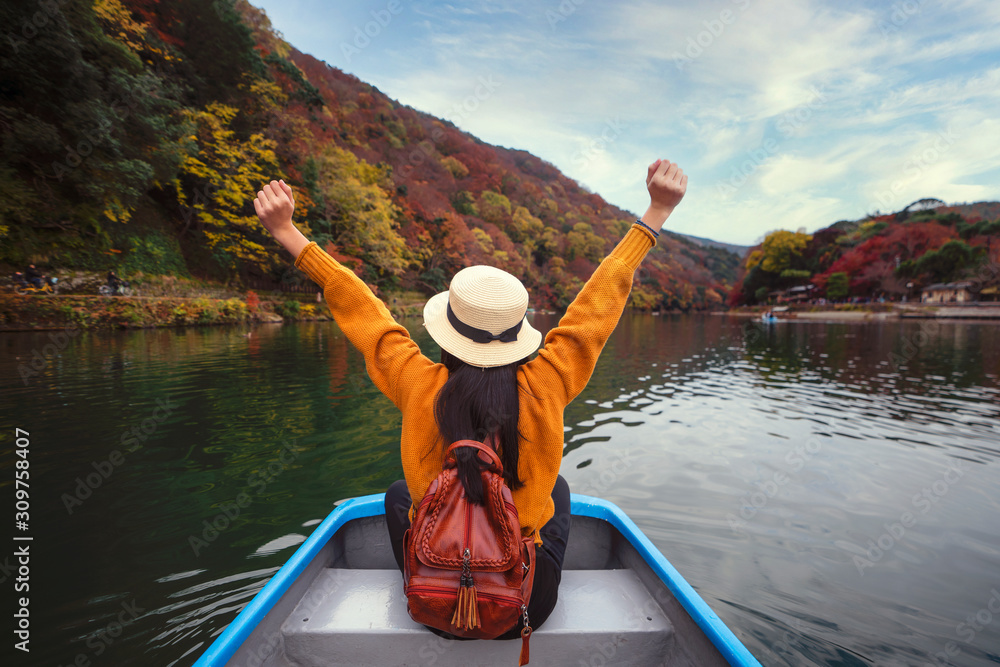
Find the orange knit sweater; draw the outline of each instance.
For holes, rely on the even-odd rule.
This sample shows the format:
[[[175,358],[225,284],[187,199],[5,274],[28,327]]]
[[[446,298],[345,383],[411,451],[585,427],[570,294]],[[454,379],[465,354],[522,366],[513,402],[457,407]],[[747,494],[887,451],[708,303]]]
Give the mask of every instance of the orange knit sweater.
[[[546,336],[538,355],[518,369],[519,427],[524,437],[519,444],[519,475],[525,485],[512,493],[525,536],[533,535],[536,542],[542,544],[537,530],[555,515],[552,493],[563,455],[564,409],[587,385],[603,347],[619,321],[631,289],[634,272],[656,242],[654,236],[640,225],[634,225],[589,279],[558,324]],[[364,356],[368,372],[375,385],[402,411],[401,457],[406,481],[413,502],[418,504],[442,468],[445,444],[440,437],[433,417],[435,397],[449,375],[444,365],[426,358],[403,326],[397,324],[386,307],[352,271],[340,264],[312,241],[301,252],[294,264],[324,289],[325,299],[339,327]]]

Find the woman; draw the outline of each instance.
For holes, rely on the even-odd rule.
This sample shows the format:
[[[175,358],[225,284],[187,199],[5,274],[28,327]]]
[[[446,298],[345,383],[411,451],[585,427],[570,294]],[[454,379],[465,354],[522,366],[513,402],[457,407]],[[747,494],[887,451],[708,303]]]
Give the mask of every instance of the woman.
[[[420,501],[442,468],[444,451],[454,440],[492,441],[504,465],[504,474],[516,505],[524,536],[532,536],[536,544],[535,578],[528,613],[534,630],[542,624],[555,605],[570,524],[569,487],[558,473],[563,453],[563,409],[586,387],[604,344],[616,326],[629,296],[635,270],[655,243],[660,229],[686,192],[687,178],[676,164],[659,159],[648,167],[646,182],[651,205],[589,279],[534,359],[527,361],[540,345],[542,335],[527,322],[528,292],[514,276],[493,267],[476,266],[461,270],[452,280],[451,289],[430,299],[424,310],[424,326],[441,348],[441,364],[428,359],[370,289],[358,278],[303,235],[292,225],[293,192],[283,181],[271,181],[258,194],[253,204],[264,227],[296,258],[294,263],[323,288],[327,302],[340,328],[364,356],[372,382],[403,412],[401,452],[405,480],[394,483],[386,493],[386,518],[394,554],[401,570],[403,561],[403,535],[414,515],[413,500]],[[471,499],[475,497],[478,465],[469,450],[460,450],[459,475]],[[500,638],[519,637],[519,626]]]

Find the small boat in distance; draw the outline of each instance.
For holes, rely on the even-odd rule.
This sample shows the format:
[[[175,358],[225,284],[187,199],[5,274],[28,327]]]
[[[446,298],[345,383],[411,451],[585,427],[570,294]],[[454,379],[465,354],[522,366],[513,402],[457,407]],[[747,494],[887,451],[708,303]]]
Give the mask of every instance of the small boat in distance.
[[[420,665],[517,665],[521,641],[451,641],[438,637],[408,617],[401,575],[391,552],[384,517],[384,493],[346,500],[332,512],[198,660],[194,667],[377,667]],[[759,667],[760,664],[642,532],[616,505],[600,499],[573,494],[571,511],[573,519],[557,606],[541,628],[531,634],[531,666],[593,664],[590,659],[600,656],[600,665],[702,667],[731,665]]]
[[[761,314],[760,319],[761,323],[774,323],[783,321],[785,320],[777,318],[777,313],[783,313],[787,312],[788,308],[787,306],[779,306],[768,310]]]

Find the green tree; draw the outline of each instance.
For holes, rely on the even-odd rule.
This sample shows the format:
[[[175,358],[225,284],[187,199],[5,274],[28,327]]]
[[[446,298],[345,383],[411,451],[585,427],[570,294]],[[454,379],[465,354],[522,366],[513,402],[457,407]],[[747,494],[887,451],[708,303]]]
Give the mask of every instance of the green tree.
[[[551,259],[561,259],[556,256],[559,250],[560,240],[560,235],[558,231],[551,227],[545,226],[537,238],[533,252],[535,264],[541,266]]]
[[[928,274],[936,281],[945,282],[959,277],[965,270],[974,267],[978,254],[975,249],[960,240],[954,239],[946,243],[937,250],[926,253],[917,260],[915,268],[917,274]]]
[[[843,272],[838,272],[830,275],[827,283],[826,292],[828,298],[832,300],[840,300],[847,297],[849,293],[849,277],[847,273]]]
[[[478,211],[481,218],[486,221],[504,227],[511,217],[511,204],[508,198],[504,195],[488,190],[486,190],[481,193],[478,203]]]
[[[580,222],[574,225],[571,231],[567,233],[568,259],[572,260],[582,256],[593,262],[599,262],[603,258],[604,250],[604,239],[593,233],[592,228],[589,224]]]
[[[452,199],[452,204],[456,212],[462,215],[478,215],[478,210],[473,195],[467,191],[463,190],[456,193]]]
[[[0,220],[10,228],[1,255],[17,263],[26,255],[45,252],[54,261],[71,264],[89,252],[99,257],[102,251],[113,244],[112,223],[128,223],[140,197],[152,187],[172,178],[182,158],[176,140],[184,128],[175,116],[179,87],[147,69],[138,52],[144,50],[145,28],[133,20],[117,1],[103,0],[96,2],[0,3],[0,24],[11,28],[0,47],[0,127],[3,131],[0,152]],[[24,25],[34,31],[25,37]]]

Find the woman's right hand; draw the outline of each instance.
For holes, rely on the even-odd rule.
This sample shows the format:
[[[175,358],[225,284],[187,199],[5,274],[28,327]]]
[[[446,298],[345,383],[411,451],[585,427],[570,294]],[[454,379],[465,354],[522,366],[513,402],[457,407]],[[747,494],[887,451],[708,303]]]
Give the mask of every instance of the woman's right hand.
[[[659,159],[648,167],[646,182],[650,197],[650,206],[642,220],[653,229],[658,231],[662,225],[685,195],[687,184],[687,177],[676,163],[672,163],[666,160]]]
[[[682,199],[686,191],[687,177],[676,163],[672,163],[666,160],[659,159],[649,166],[646,181],[652,207],[672,210]]]

